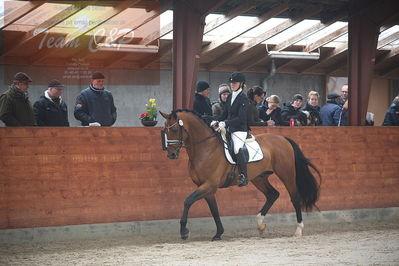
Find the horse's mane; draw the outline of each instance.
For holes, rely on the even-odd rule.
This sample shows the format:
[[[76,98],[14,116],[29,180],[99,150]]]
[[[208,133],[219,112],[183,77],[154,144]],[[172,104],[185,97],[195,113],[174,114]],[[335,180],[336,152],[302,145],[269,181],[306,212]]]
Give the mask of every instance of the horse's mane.
[[[210,128],[212,129],[206,122],[206,120],[197,112],[193,110],[187,109],[178,109],[173,111],[172,110],[171,116],[172,118],[177,119],[177,113],[180,112],[192,113],[193,114],[202,122]]]
[[[213,131],[219,141],[223,143],[223,140],[221,136],[220,132],[215,131],[214,128],[210,127],[210,126],[202,116],[197,112],[193,110],[189,109],[176,109],[178,110],[173,110],[170,115],[171,117],[172,118],[177,119],[177,113],[182,112],[191,113],[198,118],[199,121],[204,124]]]

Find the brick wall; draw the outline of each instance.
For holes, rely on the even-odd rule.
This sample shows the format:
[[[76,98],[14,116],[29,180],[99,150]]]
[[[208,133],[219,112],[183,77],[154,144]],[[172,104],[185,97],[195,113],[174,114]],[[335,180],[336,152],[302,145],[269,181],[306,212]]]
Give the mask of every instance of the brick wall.
[[[0,229],[64,225],[180,218],[184,199],[196,188],[187,174],[187,158],[184,152],[179,160],[169,160],[161,149],[159,134],[160,128],[0,128]],[[289,136],[300,144],[306,156],[310,158],[320,170],[323,178],[320,198],[318,205],[321,210],[391,207],[399,207],[399,128],[389,127],[320,127],[310,128],[254,128],[253,133],[257,134],[267,132]],[[264,203],[264,196],[251,185],[245,188],[236,187],[218,190],[217,197],[221,216],[256,214]],[[286,191],[276,176],[271,176],[272,182],[282,195],[272,208],[270,213],[292,212],[293,208]],[[205,201],[201,201],[194,204],[189,217],[211,216]]]

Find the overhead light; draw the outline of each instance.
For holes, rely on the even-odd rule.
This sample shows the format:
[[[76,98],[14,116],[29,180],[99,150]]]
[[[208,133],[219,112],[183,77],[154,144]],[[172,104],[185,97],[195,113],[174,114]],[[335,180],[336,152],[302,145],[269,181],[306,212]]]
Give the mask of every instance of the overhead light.
[[[97,45],[97,49],[101,51],[123,52],[127,52],[148,53],[158,53],[159,49],[159,46],[155,45],[148,45],[128,44],[116,44],[102,43],[98,43]]]
[[[268,45],[266,45],[266,50],[267,54],[270,58],[283,59],[301,59],[318,60],[320,57],[320,50],[319,48],[318,53],[314,52],[305,52],[285,51],[269,51],[268,49]]]
[[[320,58],[320,54],[319,53],[311,52],[302,52],[284,51],[270,51],[269,50],[268,55],[270,58],[287,59],[304,59],[317,60]]]

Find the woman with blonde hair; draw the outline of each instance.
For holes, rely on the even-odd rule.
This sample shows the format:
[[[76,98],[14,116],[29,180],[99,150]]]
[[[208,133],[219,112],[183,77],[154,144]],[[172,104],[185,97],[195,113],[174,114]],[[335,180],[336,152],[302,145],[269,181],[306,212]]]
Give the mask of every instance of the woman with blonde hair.
[[[318,100],[320,96],[318,92],[314,91],[310,91],[308,94],[307,101],[305,107],[304,106],[303,111],[307,116],[307,125],[310,126],[321,126],[322,124],[322,120],[320,114],[320,106],[318,106]]]
[[[281,126],[282,124],[281,109],[279,106],[280,102],[280,98],[276,95],[271,95],[266,99],[267,105],[268,106],[262,106],[259,110],[260,114],[260,118],[267,123],[268,126]]]

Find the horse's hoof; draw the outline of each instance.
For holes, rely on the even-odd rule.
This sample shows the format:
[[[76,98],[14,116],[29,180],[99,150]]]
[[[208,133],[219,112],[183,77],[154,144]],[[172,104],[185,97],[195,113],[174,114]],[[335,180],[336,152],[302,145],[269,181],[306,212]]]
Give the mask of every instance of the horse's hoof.
[[[295,233],[293,236],[297,238],[301,238],[302,236],[302,234],[300,233]]]
[[[266,224],[262,224],[258,226],[258,230],[262,232],[266,229]]]
[[[212,239],[212,241],[215,241],[222,240],[221,237],[222,236],[214,236]]]
[[[185,229],[181,231],[181,238],[182,240],[186,240],[189,236],[189,230],[187,229]]]

